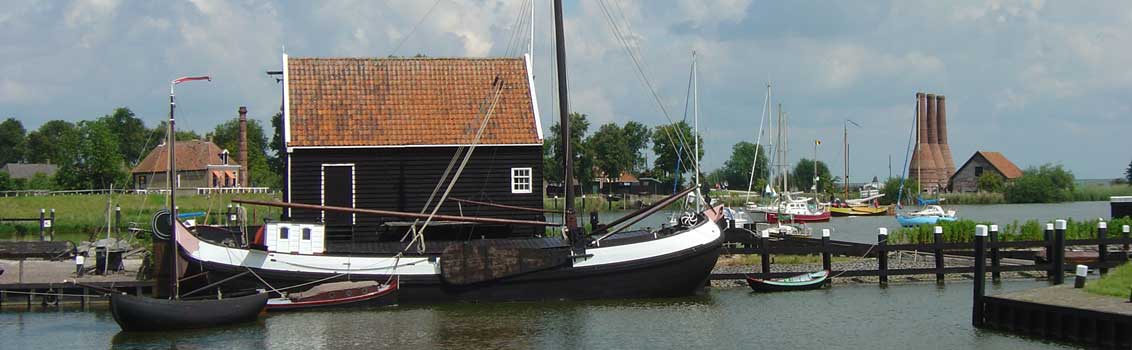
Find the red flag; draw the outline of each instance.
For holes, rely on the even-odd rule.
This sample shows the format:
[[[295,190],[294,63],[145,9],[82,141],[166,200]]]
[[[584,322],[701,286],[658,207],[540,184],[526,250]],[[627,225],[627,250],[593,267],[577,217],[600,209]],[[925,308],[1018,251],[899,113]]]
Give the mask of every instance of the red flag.
[[[186,76],[173,80],[172,83],[174,85],[189,81],[202,80],[206,80],[211,81],[210,77],[208,76],[196,76],[194,77]]]

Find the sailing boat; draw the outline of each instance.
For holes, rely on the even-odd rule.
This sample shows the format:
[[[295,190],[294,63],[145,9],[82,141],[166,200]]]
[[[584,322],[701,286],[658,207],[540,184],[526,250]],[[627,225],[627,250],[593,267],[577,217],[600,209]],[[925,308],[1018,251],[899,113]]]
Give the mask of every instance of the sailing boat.
[[[256,319],[267,303],[268,293],[257,293],[238,297],[196,300],[181,299],[179,266],[176,246],[172,244],[171,255],[172,268],[170,272],[171,294],[170,299],[152,298],[115,293],[110,295],[110,306],[114,319],[124,331],[160,331],[210,327],[251,321]],[[176,181],[175,158],[175,125],[174,112],[175,106],[174,87],[182,82],[211,79],[206,76],[199,77],[183,77],[172,81],[170,85],[170,115],[167,138],[169,165],[166,179],[169,184],[169,226],[175,228],[173,234],[175,242],[180,242],[187,233],[182,225],[177,219],[175,200]]]
[[[313,249],[325,227],[324,223],[282,221],[269,223],[260,228],[262,242],[289,240],[301,235],[306,245],[297,250],[271,250],[257,244],[233,247],[202,238],[225,230],[214,226],[176,227],[186,233],[177,235],[177,242],[193,264],[214,277],[228,278],[247,273],[256,278],[241,277],[243,281],[274,285],[303,284],[342,276],[358,280],[377,280],[397,277],[400,291],[398,301],[404,304],[430,302],[542,300],[616,298],[669,297],[690,295],[703,288],[720,254],[723,238],[718,222],[722,216],[720,207],[685,213],[675,226],[654,230],[627,230],[630,226],[697,190],[695,186],[595,229],[588,234],[578,224],[574,207],[574,191],[566,189],[562,237],[490,238],[503,235],[491,235],[475,240],[430,241],[426,248],[419,240],[428,237],[427,232],[413,230],[414,242],[360,245],[348,254]],[[468,223],[505,223],[511,225],[555,226],[544,222],[452,215],[429,214],[311,204],[233,200],[237,203],[375,216]],[[563,152],[564,185],[573,183],[572,155],[561,0],[554,1],[561,143]]]
[[[786,121],[786,116],[780,103],[778,114],[778,126],[776,138],[776,156],[781,180],[782,190],[772,207],[766,213],[767,222],[774,224],[789,222],[796,223],[829,221],[831,215],[826,206],[817,203],[816,199],[804,197],[794,198],[789,189],[786,155],[787,149],[787,137],[785,125]]]
[[[862,126],[851,119],[845,119],[843,126],[844,173],[843,177],[844,189],[844,199],[840,200],[835,200],[829,207],[832,216],[842,217],[847,216],[874,216],[887,215],[889,211],[890,207],[877,205],[873,200],[885,196],[879,192],[879,184],[875,176],[872,183],[863,185],[860,192],[860,198],[856,199],[849,199],[848,163],[849,159],[848,136],[848,125],[851,124],[859,128]]]
[[[908,227],[923,225],[934,225],[940,222],[957,221],[957,214],[955,210],[946,210],[941,207],[938,200],[931,202],[925,202],[918,192],[917,197],[918,204],[922,206],[920,210],[904,213],[897,213],[896,219],[901,226]],[[920,104],[918,99],[916,106],[916,117],[913,124],[913,131],[917,131],[921,113],[922,113]],[[916,143],[914,149],[920,160],[924,158],[920,156],[921,148],[920,136],[918,132],[916,135]],[[904,173],[902,173],[901,184],[897,201],[898,207],[903,195],[904,184],[905,180]],[[917,183],[922,177],[920,170],[919,163],[917,163]],[[907,172],[907,154],[904,172]],[[912,140],[910,134],[909,144]],[[916,188],[922,188],[918,184]]]

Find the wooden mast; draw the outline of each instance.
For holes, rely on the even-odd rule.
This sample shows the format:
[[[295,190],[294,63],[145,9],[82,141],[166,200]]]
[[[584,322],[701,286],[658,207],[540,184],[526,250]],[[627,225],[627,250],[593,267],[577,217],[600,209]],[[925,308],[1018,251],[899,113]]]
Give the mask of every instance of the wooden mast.
[[[584,254],[585,249],[584,232],[578,227],[574,205],[575,197],[572,184],[574,179],[572,165],[573,151],[571,144],[570,115],[569,111],[565,48],[564,36],[562,0],[554,0],[554,13],[556,52],[560,121],[559,126],[561,147],[563,160],[565,199],[565,211],[563,217],[566,233],[572,244],[573,250],[576,255]]]

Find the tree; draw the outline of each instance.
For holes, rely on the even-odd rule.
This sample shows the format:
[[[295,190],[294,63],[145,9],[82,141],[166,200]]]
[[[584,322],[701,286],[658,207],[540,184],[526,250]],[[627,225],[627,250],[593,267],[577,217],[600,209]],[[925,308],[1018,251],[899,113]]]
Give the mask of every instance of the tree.
[[[635,156],[629,145],[621,127],[614,123],[608,123],[603,125],[591,136],[587,140],[588,147],[592,150],[594,165],[604,172],[606,177],[611,180],[617,179],[623,170],[629,170],[632,166]],[[610,192],[613,186],[607,186]]]
[[[805,191],[812,191],[815,189],[819,191],[832,192],[834,178],[825,163],[821,161],[816,161],[817,175],[818,179],[817,186],[814,188],[815,166],[815,161],[809,159],[804,158],[800,159],[792,172],[792,181],[798,189]]]
[[[1046,203],[1061,202],[1069,200],[1074,187],[1075,180],[1073,174],[1059,165],[1045,164],[1037,168],[1031,167],[1024,171],[1022,176],[1014,180],[1011,185],[1005,187],[1004,196],[1007,202],[1014,203]]]
[[[978,191],[996,193],[1003,191],[1004,181],[1003,177],[992,171],[985,171],[977,178],[977,187]]]
[[[280,175],[272,171],[268,164],[267,145],[267,139],[262,126],[258,120],[249,119],[247,125],[248,169],[250,173],[249,183],[253,186],[260,187],[280,187]],[[221,148],[230,151],[230,163],[235,163],[239,150],[239,120],[231,119],[216,126],[214,130],[205,136]]]
[[[1125,176],[1129,184],[1132,184],[1132,162],[1130,162],[1128,168],[1126,169]]]
[[[765,149],[749,142],[743,141],[733,145],[731,157],[726,161],[721,169],[721,174],[723,181],[727,182],[730,188],[735,189],[741,189],[745,190],[749,187],[754,191],[760,191],[767,182],[768,170],[768,161],[765,154]],[[748,185],[751,179],[752,164],[756,164],[754,171],[754,184]]]
[[[645,171],[648,167],[643,151],[646,150],[650,140],[650,131],[648,127],[640,123],[633,121],[629,121],[621,128],[625,140],[632,155],[632,161],[629,170],[635,173],[639,173]]]
[[[72,123],[60,120],[53,120],[41,125],[39,129],[28,134],[25,160],[31,163],[43,163],[60,164],[66,159],[72,158],[77,150],[68,146],[66,139],[77,140],[79,137],[77,127]]]
[[[21,122],[13,118],[8,118],[0,124],[0,165],[10,163],[16,163],[24,160],[26,141],[26,132]]]
[[[702,144],[702,138],[698,134],[694,139],[691,127],[684,121],[655,127],[652,135],[653,151],[657,156],[654,162],[654,176],[663,183],[671,183],[679,174],[684,180],[691,176],[683,176],[695,169],[693,151],[696,147],[691,142],[698,142]],[[704,148],[699,147],[699,158],[703,158]],[[678,161],[680,165],[677,171],[677,165]]]
[[[571,144],[573,156],[574,177],[584,189],[586,184],[592,182],[593,176],[593,157],[587,146],[583,141],[589,126],[586,114],[570,113],[570,122]],[[561,144],[559,140],[560,128],[559,122],[550,127],[550,135],[544,139],[544,176],[549,181],[562,181],[563,177]]]
[[[149,140],[156,140],[154,145],[164,143],[167,138],[167,129],[168,121],[163,121],[150,131]],[[185,141],[198,140],[202,139],[200,135],[194,131],[182,129],[176,129],[176,141]]]
[[[901,195],[901,178],[892,177],[886,180],[882,192],[885,195],[877,200],[884,205],[896,203],[898,200],[906,202],[911,198],[915,198],[919,191],[918,183],[914,181],[903,181],[903,195]]]
[[[131,110],[125,107],[121,107],[114,110],[112,114],[104,116],[98,119],[98,122],[105,123],[111,133],[117,141],[118,145],[118,151],[129,165],[133,165],[140,162],[142,156],[148,153],[159,143],[150,139],[152,135],[150,130],[146,128],[143,121],[135,116]]]
[[[60,168],[56,176],[56,182],[61,188],[72,189],[97,189],[108,188],[112,185],[116,188],[120,188],[126,183],[128,176],[126,172],[124,160],[119,152],[118,143],[114,135],[106,124],[99,122],[83,121],[78,124],[79,131],[77,140],[67,140],[68,144],[75,144],[78,151],[70,159],[66,159],[60,164]]]
[[[285,170],[284,158],[285,156],[285,151],[283,143],[283,116],[281,112],[274,114],[271,123],[274,131],[269,148],[275,156],[268,156],[268,164],[275,174],[282,176]]]

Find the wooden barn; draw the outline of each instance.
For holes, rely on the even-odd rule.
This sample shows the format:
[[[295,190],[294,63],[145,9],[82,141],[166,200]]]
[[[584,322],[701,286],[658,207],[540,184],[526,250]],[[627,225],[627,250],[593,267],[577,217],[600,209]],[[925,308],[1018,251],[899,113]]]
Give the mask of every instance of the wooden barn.
[[[949,188],[954,192],[978,192],[978,179],[985,171],[991,171],[1002,177],[1004,181],[1009,181],[1022,176],[1022,171],[1013,163],[998,152],[982,151],[977,151],[961,166],[949,180]]]
[[[542,175],[543,137],[528,58],[295,58],[284,55],[284,123],[286,148],[285,201],[330,206],[428,213],[430,196],[434,204],[450,183],[440,181],[448,169],[455,175],[468,151],[472,153],[448,197],[532,208],[543,208]],[[400,240],[408,225],[405,219],[338,212],[294,209],[284,213],[293,220],[326,223],[328,244]],[[426,235],[435,239],[453,238],[542,235],[545,227],[452,223],[431,223]],[[459,215],[545,221],[542,213],[458,203],[448,199],[437,214]]]

